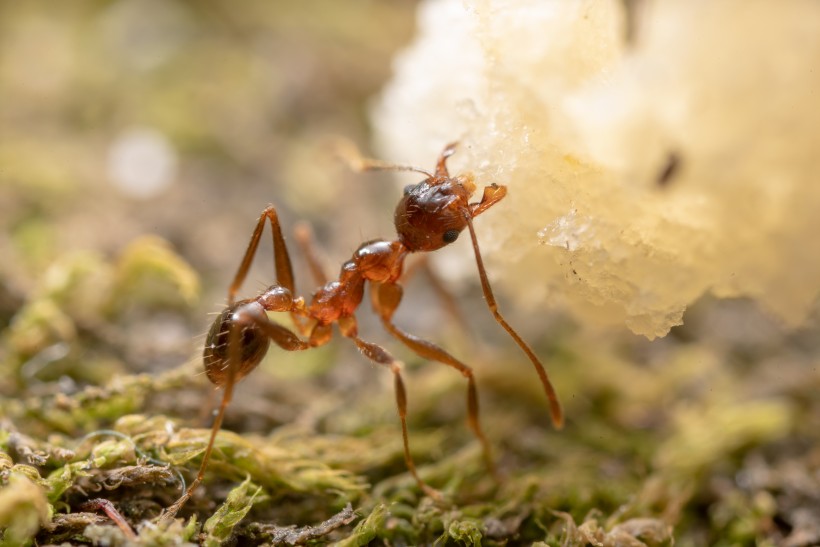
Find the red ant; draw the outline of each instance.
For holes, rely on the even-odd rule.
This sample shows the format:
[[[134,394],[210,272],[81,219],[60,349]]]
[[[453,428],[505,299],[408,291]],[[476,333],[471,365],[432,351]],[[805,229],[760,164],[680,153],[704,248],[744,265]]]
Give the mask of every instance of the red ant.
[[[242,261],[228,291],[228,306],[214,321],[207,336],[203,355],[205,370],[210,382],[225,389],[197,477],[178,500],[164,512],[164,518],[170,518],[183,506],[201,482],[235,385],[258,365],[268,350],[271,341],[284,350],[299,351],[324,345],[332,338],[332,324],[338,324],[341,334],[353,341],[364,356],[393,372],[398,413],[401,423],[405,463],[409,471],[425,494],[438,498],[440,494],[420,479],[410,453],[406,421],[407,399],[400,364],[386,349],[358,337],[355,313],[363,300],[365,282],[370,281],[372,304],[386,330],[420,356],[455,368],[468,380],[467,401],[469,426],[482,445],[484,457],[490,470],[495,473],[489,443],[480,426],[478,396],[472,369],[436,345],[403,331],[391,319],[402,298],[403,290],[400,284],[405,259],[410,253],[435,251],[455,241],[465,228],[469,231],[485,299],[495,319],[510,335],[534,365],[549,400],[552,422],[557,429],[563,426],[563,414],[557,396],[541,362],[532,350],[499,313],[482,260],[472,220],[504,198],[507,187],[495,184],[485,187],[480,202],[468,202],[476,187],[471,175],[450,177],[445,162],[455,151],[455,144],[450,144],[440,153],[434,174],[420,169],[358,158],[352,162],[359,171],[382,170],[414,171],[427,176],[420,183],[406,187],[393,217],[399,238],[395,241],[375,240],[362,244],[342,267],[338,280],[327,282],[304,237],[300,237],[313,275],[322,285],[313,295],[309,304],[301,297],[296,297],[291,262],[275,207],[269,206],[262,212]],[[257,297],[236,301],[236,294],[244,281],[256,252],[267,219],[272,229],[276,282]],[[301,337],[289,329],[269,320],[266,312],[289,312]]]

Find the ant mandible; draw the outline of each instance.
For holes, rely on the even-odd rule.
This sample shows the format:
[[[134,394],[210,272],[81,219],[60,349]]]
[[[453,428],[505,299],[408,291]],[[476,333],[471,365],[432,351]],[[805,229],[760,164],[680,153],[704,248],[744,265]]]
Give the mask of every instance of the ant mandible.
[[[359,338],[355,313],[363,300],[365,283],[370,281],[372,305],[386,330],[420,356],[455,368],[467,379],[467,402],[469,427],[481,443],[485,460],[491,472],[495,473],[489,443],[480,426],[478,396],[472,369],[436,345],[406,332],[395,325],[391,319],[402,298],[403,290],[400,284],[405,259],[410,253],[432,252],[454,242],[465,228],[469,231],[484,297],[495,319],[510,335],[534,365],[549,401],[552,421],[556,429],[563,426],[562,408],[544,367],[533,351],[500,314],[485,270],[472,220],[503,199],[507,191],[505,186],[494,184],[485,187],[480,202],[468,202],[476,187],[471,175],[449,176],[445,161],[456,151],[454,143],[445,147],[438,159],[434,174],[415,167],[394,165],[357,157],[349,160],[358,171],[392,170],[419,172],[427,177],[420,183],[406,187],[393,216],[399,239],[394,241],[374,240],[362,244],[341,268],[338,280],[328,282],[311,252],[306,252],[310,268],[321,285],[308,305],[303,297],[295,297],[294,275],[276,209],[270,205],[262,212],[238,270],[228,290],[228,305],[213,323],[208,333],[203,354],[205,372],[211,382],[224,391],[197,477],[178,500],[164,512],[164,518],[173,517],[202,481],[226,409],[231,400],[235,384],[251,372],[261,361],[272,342],[286,351],[301,351],[326,344],[332,338],[332,324],[337,324],[342,335],[352,340],[364,356],[393,372],[397,407],[401,424],[405,462],[409,471],[425,494],[438,498],[440,494],[421,480],[410,453],[406,420],[407,400],[400,364],[385,348]],[[276,282],[255,298],[236,301],[237,290],[243,284],[257,249],[267,219],[272,229]],[[266,312],[289,312],[300,335],[268,319]]]

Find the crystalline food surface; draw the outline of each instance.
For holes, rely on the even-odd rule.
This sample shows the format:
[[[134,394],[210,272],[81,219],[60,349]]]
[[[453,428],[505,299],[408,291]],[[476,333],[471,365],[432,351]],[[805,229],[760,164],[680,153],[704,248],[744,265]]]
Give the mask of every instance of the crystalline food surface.
[[[382,158],[428,168],[445,142],[460,140],[459,152],[451,159],[451,171],[471,170],[480,186],[492,182],[509,185],[509,196],[475,222],[491,276],[523,304],[564,308],[586,321],[623,325],[650,338],[662,336],[682,320],[683,311],[702,295],[752,298],[791,325],[799,324],[816,303],[820,280],[820,3],[813,1],[716,0],[709,2],[662,0],[630,3],[601,0],[428,0],[420,5],[417,39],[396,59],[394,77],[372,109]],[[468,246],[461,242],[463,276],[476,274]]]

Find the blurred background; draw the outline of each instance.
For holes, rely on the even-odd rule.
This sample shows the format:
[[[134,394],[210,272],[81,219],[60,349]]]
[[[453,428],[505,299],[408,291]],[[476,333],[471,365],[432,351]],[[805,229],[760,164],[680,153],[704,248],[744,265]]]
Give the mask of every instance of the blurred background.
[[[231,7],[220,2],[116,1],[112,2],[0,3],[0,159],[2,280],[11,293],[26,292],[56,255],[88,247],[113,255],[137,235],[156,234],[168,239],[205,279],[207,301],[215,285],[227,286],[259,213],[269,202],[278,205],[287,228],[298,218],[310,219],[325,247],[355,248],[362,237],[373,237],[390,229],[393,199],[376,180],[351,175],[328,154],[324,145],[329,136],[340,135],[367,146],[367,102],[389,76],[392,52],[408,41],[413,31],[414,3],[353,2],[275,3],[247,1]]]
[[[103,385],[117,374],[166,371],[187,365],[175,388],[190,380],[190,389],[156,394],[151,404],[128,411],[156,412],[195,423],[206,399],[198,355],[213,312],[219,311],[259,214],[270,202],[276,204],[287,236],[297,221],[309,221],[330,275],[364,240],[393,237],[392,214],[400,191],[387,175],[352,173],[333,156],[329,142],[342,136],[369,153],[368,105],[391,75],[391,58],[413,36],[416,2],[367,0],[299,2],[134,0],[69,2],[0,2],[0,314],[2,374],[0,389],[9,415],[25,413],[11,403],[29,397],[76,393],[85,385]],[[820,523],[807,516],[820,498],[797,483],[818,485],[818,354],[816,319],[806,328],[790,332],[746,301],[701,302],[687,313],[685,326],[652,343],[623,331],[583,332],[556,314],[501,308],[548,362],[569,417],[567,433],[551,434],[543,394],[527,361],[487,314],[476,280],[450,287],[468,321],[465,327],[453,319],[424,280],[413,278],[398,322],[414,333],[431,338],[476,367],[485,410],[482,419],[509,479],[505,493],[527,498],[492,512],[511,518],[498,538],[516,535],[522,522],[544,535],[532,516],[562,522],[550,509],[569,510],[580,522],[592,508],[615,516],[658,517],[685,530],[690,545],[708,544],[731,528],[733,541],[786,537],[798,530],[820,534]],[[385,450],[371,462],[352,449],[327,457],[332,464],[364,474],[373,483],[404,471],[390,375],[373,369],[346,343],[295,356],[276,351],[253,382],[245,382],[225,421],[228,429],[264,433],[284,424],[370,439]],[[455,455],[443,475],[463,473],[456,487],[471,493],[470,477],[489,483],[464,418],[464,379],[444,367],[426,364],[397,348],[396,354],[408,361],[412,439],[424,464]],[[267,234],[242,293],[250,296],[274,280]],[[315,286],[294,246],[298,291],[307,297]],[[362,323],[370,339],[396,349],[392,341],[363,312]],[[61,430],[82,436],[92,427]]]
[[[184,326],[153,316],[137,346],[162,333],[167,346],[177,344],[175,359],[186,353],[187,328],[202,333],[208,325],[207,313],[219,310],[259,213],[270,203],[276,204],[288,236],[297,219],[311,222],[331,275],[363,240],[392,236],[392,213],[398,191],[380,175],[354,175],[330,153],[329,140],[343,136],[366,149],[368,142],[367,104],[390,74],[391,56],[413,35],[414,2],[276,2],[241,3],[125,0],[116,2],[0,3],[0,281],[0,325],[7,325],[20,303],[41,286],[48,268],[80,251],[94,251],[103,262],[115,261],[134,239],[153,234],[166,240],[201,280],[201,292],[184,304],[192,308]],[[243,291],[250,296],[274,280],[268,235]],[[170,364],[152,357],[136,359],[136,366],[157,368]],[[296,288],[308,297],[315,283],[304,275]],[[291,250],[299,269],[299,253]]]

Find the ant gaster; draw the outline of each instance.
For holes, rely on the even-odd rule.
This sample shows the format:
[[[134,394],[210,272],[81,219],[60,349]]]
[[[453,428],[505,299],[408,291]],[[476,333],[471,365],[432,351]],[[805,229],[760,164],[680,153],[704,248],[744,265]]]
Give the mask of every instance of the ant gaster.
[[[423,491],[434,498],[440,494],[422,481],[410,453],[406,421],[407,399],[400,364],[385,348],[359,338],[355,313],[363,300],[365,283],[370,281],[372,305],[386,330],[420,356],[453,367],[467,379],[468,424],[482,445],[484,457],[490,470],[495,473],[489,445],[480,425],[478,397],[472,369],[436,345],[404,331],[393,323],[392,317],[402,298],[403,290],[400,284],[405,259],[409,254],[434,251],[454,242],[465,228],[469,232],[485,299],[495,319],[510,335],[534,365],[549,401],[552,421],[556,428],[562,427],[563,415],[557,396],[541,362],[532,350],[499,313],[482,260],[472,220],[503,199],[507,191],[505,186],[494,184],[485,187],[480,202],[468,202],[476,188],[471,175],[450,177],[445,160],[455,152],[455,143],[443,148],[433,174],[417,168],[383,163],[358,157],[351,161],[359,171],[390,170],[419,172],[427,177],[420,183],[406,187],[396,209],[394,219],[398,237],[396,241],[374,240],[362,244],[342,267],[338,279],[328,282],[304,238],[300,236],[312,273],[322,285],[314,294],[310,303],[295,295],[294,275],[277,213],[273,206],[267,207],[260,216],[243,259],[228,291],[228,306],[214,321],[208,333],[203,355],[205,371],[210,381],[224,391],[197,477],[178,500],[164,512],[164,518],[170,518],[185,504],[202,480],[219,430],[236,383],[250,373],[261,361],[272,342],[286,351],[300,351],[320,346],[331,340],[333,323],[337,324],[342,335],[352,340],[364,356],[392,372],[407,468]],[[236,294],[244,281],[256,252],[266,220],[272,228],[276,283],[253,299],[236,300]],[[266,312],[289,312],[300,335],[268,319]]]

